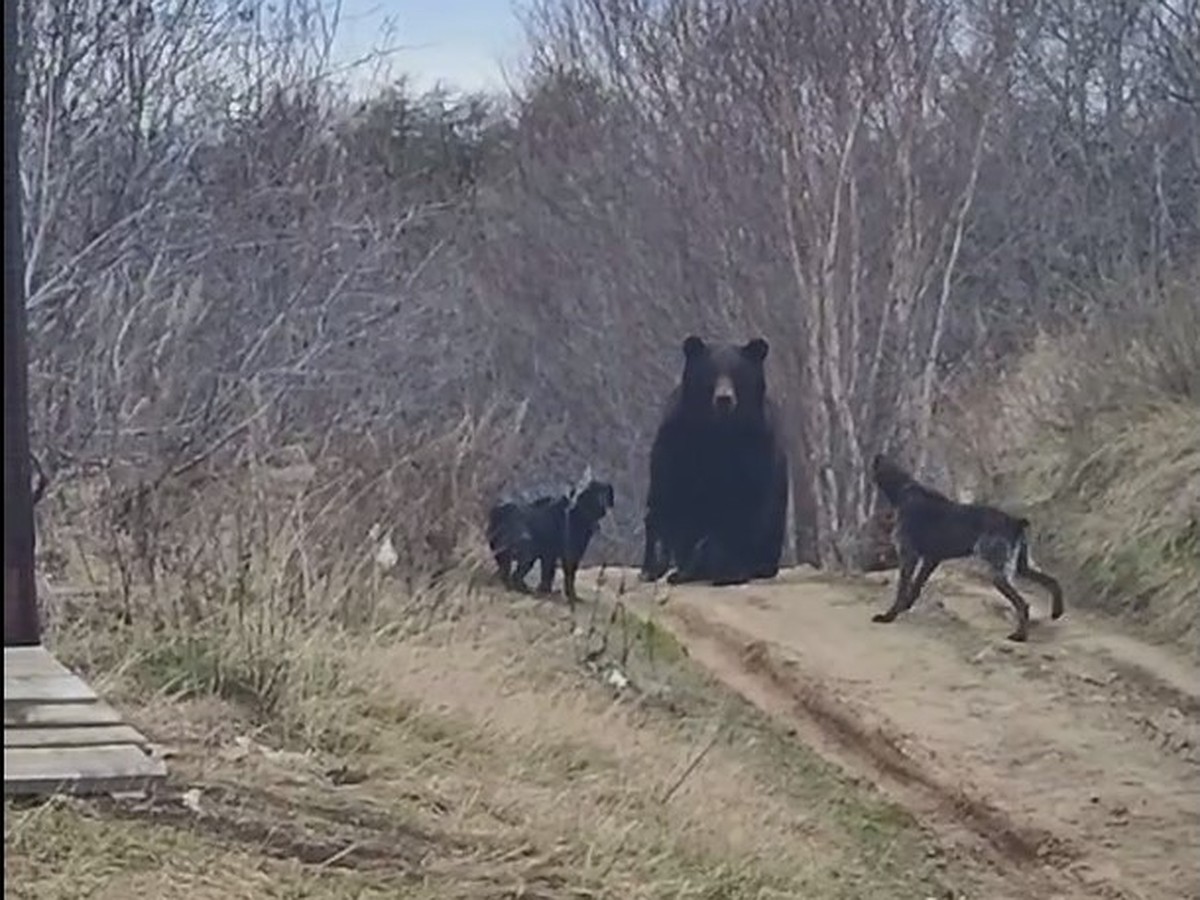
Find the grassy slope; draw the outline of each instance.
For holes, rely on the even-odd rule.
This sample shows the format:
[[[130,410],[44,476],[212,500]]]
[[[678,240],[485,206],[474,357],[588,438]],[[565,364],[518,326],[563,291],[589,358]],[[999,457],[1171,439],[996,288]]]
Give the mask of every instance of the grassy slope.
[[[359,637],[331,632],[293,645],[289,683],[268,716],[217,693],[186,697],[164,695],[162,684],[204,683],[187,669],[198,657],[141,653],[158,639],[132,632],[121,635],[121,665],[110,651],[65,639],[59,651],[73,661],[108,659],[90,677],[145,730],[176,751],[171,762],[174,796],[146,807],[62,800],[20,809],[6,803],[6,897],[543,897],[744,897],[885,898],[957,895],[970,877],[941,855],[912,820],[865,786],[852,783],[744,706],[702,679],[663,633],[635,624],[623,629],[600,622],[573,635],[560,609],[479,597],[459,606],[453,618],[414,635]],[[633,646],[623,668],[634,684],[619,691],[606,682],[610,663],[579,661],[606,631],[617,648],[628,638]],[[190,808],[177,798],[189,786],[199,789]]]
[[[1029,511],[1039,532],[1037,547],[1071,583],[1071,602],[1098,607],[1142,623],[1151,634],[1195,651],[1200,630],[1200,472],[1200,273],[1181,283],[1150,312],[1106,331],[1040,342],[1007,376],[965,400],[948,422],[948,447],[983,495]]]

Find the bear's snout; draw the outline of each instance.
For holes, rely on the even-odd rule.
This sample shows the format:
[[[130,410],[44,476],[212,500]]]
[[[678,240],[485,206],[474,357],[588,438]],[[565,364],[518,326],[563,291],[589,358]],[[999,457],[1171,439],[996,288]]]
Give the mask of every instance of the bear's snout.
[[[714,388],[713,399],[713,405],[720,412],[727,413],[735,409],[737,402],[736,392],[731,377],[722,374],[717,380]]]

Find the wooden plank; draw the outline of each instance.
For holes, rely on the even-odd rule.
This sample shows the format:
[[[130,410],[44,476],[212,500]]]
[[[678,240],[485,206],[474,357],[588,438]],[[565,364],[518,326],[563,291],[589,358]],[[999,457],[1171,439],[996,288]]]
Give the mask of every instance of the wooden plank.
[[[69,793],[79,794],[120,792],[141,790],[166,777],[166,768],[162,759],[130,745],[111,745],[107,746],[58,748],[4,748],[4,786],[6,795],[21,794]]]
[[[94,726],[123,724],[123,719],[112,707],[103,702],[57,703],[47,704],[5,701],[4,706],[4,728],[17,727]]]
[[[127,725],[115,725],[59,727],[4,728],[4,747],[72,747],[129,744],[139,747],[148,747],[150,742],[135,729]]]
[[[93,701],[99,699],[94,691],[75,675],[32,675],[11,677],[6,670],[4,681],[4,699],[8,702],[14,701],[51,703],[56,702],[68,702]]]
[[[125,724],[113,708],[101,701],[92,689],[40,647],[5,647],[5,677],[4,686],[5,730],[4,770],[5,794],[88,793],[142,792],[167,775],[164,761],[137,730]]]
[[[73,674],[56,659],[43,646],[33,646],[29,647],[4,647],[4,673],[6,677],[18,677],[42,675],[68,675]]]

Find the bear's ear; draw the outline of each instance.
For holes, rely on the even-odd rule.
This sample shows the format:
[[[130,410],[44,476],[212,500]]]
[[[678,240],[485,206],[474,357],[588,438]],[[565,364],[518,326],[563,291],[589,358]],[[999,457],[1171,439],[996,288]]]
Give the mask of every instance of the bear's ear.
[[[755,338],[746,343],[741,349],[742,355],[747,359],[758,363],[762,363],[768,355],[769,347],[768,342],[762,338]]]
[[[701,355],[706,349],[706,344],[699,336],[692,335],[687,337],[683,343],[683,351],[686,359],[691,360]]]

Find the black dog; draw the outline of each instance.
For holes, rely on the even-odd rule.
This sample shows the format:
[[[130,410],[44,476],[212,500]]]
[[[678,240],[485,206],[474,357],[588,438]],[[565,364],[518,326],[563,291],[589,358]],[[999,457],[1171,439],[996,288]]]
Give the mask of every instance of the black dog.
[[[539,497],[528,503],[502,502],[491,508],[488,518],[488,542],[496,561],[501,579],[508,588],[528,593],[525,579],[535,561],[540,563],[539,593],[550,593],[558,563],[563,564],[564,592],[573,607],[576,600],[575,577],[580,562],[606,511],[614,506],[615,494],[611,483],[592,479],[589,472],[580,486],[563,495]]]
[[[1029,520],[1012,516],[994,507],[959,503],[919,483],[906,471],[882,455],[873,459],[873,476],[877,486],[897,512],[896,539],[900,562],[899,582],[894,602],[888,610],[873,617],[873,622],[888,623],[912,606],[926,582],[940,563],[952,559],[975,557],[987,563],[991,570],[993,586],[1015,607],[1017,627],[1008,637],[1015,642],[1026,640],[1029,617],[1028,605],[1011,583],[1014,576],[1025,577],[1049,591],[1052,598],[1051,618],[1058,619],[1064,614],[1062,589],[1055,579],[1031,566],[1028,545]]]

